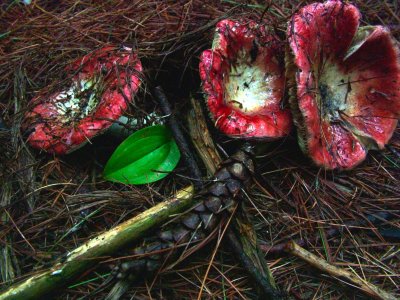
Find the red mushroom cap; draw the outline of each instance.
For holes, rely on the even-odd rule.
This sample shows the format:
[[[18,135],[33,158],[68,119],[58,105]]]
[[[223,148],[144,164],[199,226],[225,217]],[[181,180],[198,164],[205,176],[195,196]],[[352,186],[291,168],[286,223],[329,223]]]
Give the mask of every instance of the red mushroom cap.
[[[229,136],[243,138],[276,138],[284,136],[290,132],[292,125],[291,117],[289,109],[283,108],[283,100],[285,83],[284,64],[281,56],[283,52],[278,39],[268,33],[265,26],[251,21],[244,21],[238,22],[230,20],[222,20],[217,24],[212,49],[204,51],[200,58],[199,70],[209,110],[217,128]]]
[[[118,119],[127,108],[128,103],[132,101],[140,85],[140,74],[142,70],[142,66],[137,56],[131,49],[126,47],[106,46],[78,59],[65,69],[70,83],[67,87],[49,95],[43,91],[31,101],[32,109],[25,114],[24,129],[30,133],[27,140],[31,146],[51,153],[66,154],[78,148],[112,125],[113,121]]]
[[[315,163],[328,169],[346,169],[354,167],[365,159],[368,149],[381,149],[390,139],[396,127],[400,111],[400,72],[399,51],[388,30],[380,26],[359,27],[360,14],[356,6],[333,0],[322,3],[315,3],[304,7],[293,16],[288,28],[289,41],[292,52],[289,59],[295,65],[286,69],[295,79],[296,90],[292,93],[291,102],[300,144],[305,152],[313,159]]]

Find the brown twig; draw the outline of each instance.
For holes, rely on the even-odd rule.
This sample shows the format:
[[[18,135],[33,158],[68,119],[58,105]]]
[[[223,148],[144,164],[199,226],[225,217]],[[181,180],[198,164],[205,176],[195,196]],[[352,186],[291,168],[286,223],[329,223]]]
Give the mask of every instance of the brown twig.
[[[378,213],[366,215],[365,220],[360,220],[350,221],[343,224],[344,226],[328,228],[325,232],[326,240],[337,236],[343,233],[344,230],[357,231],[371,225],[378,226],[393,219],[397,217],[396,215],[388,212],[376,212]],[[269,256],[280,255],[284,253],[288,242],[284,242],[274,245],[267,245],[263,244],[259,248]],[[316,236],[308,240],[303,238],[295,240],[294,241],[296,244],[307,249],[308,245],[318,243],[322,237]]]
[[[188,168],[192,174],[191,177],[194,181],[195,188],[199,190],[203,188],[202,177],[201,172],[191,152],[174,114],[171,109],[169,102],[161,86],[157,86],[154,90],[154,94],[158,101],[163,112],[168,118],[168,124],[173,134],[175,140],[181,153]]]
[[[230,245],[234,253],[239,259],[242,266],[255,281],[258,288],[263,297],[270,299],[282,299],[281,295],[275,287],[275,283],[271,273],[259,250],[254,229],[247,216],[243,210],[239,210],[240,212],[232,222],[232,227],[228,229],[227,236]],[[188,121],[191,138],[199,155],[202,159],[207,169],[211,174],[221,162],[221,158],[216,150],[214,143],[208,130],[204,115],[199,102],[192,98],[191,103],[193,109],[189,114]]]
[[[332,265],[303,248],[301,247],[293,241],[290,241],[285,248],[286,252],[299,258],[305,261],[316,268],[335,277],[342,278],[359,288],[362,291],[375,299],[390,300],[396,299],[395,296],[381,289],[373,284],[366,281],[361,278],[356,274],[343,269]]]
[[[254,263],[254,262],[244,250],[243,252],[244,246],[238,238],[233,230],[228,230],[227,235],[228,240],[231,247],[236,256],[238,257],[242,265],[246,270],[252,278],[254,278],[258,285],[261,289],[263,291],[263,295],[269,299],[281,299],[282,295],[274,287],[271,283],[272,278],[260,270]]]
[[[279,299],[281,296],[275,288],[273,278],[266,264],[257,264],[261,259],[250,258],[259,252],[255,241],[251,242],[248,236],[238,238],[232,229],[225,228],[230,245],[243,266],[256,281],[263,295],[269,299]],[[215,148],[213,141],[209,133],[201,107],[192,97],[191,101],[193,109],[189,117],[189,124],[192,139],[200,156],[206,165],[208,172],[215,173],[217,167],[222,161],[218,153]],[[189,149],[188,143],[186,141],[173,114],[168,101],[161,87],[156,87],[154,93],[157,98],[164,113],[169,116],[169,125],[179,148],[184,152],[186,162],[194,180],[201,183],[200,171]],[[240,233],[244,234],[244,230],[240,230],[241,222],[245,222],[244,217],[242,221],[235,219],[231,220],[235,227]],[[248,221],[246,228],[251,227],[251,225]],[[198,296],[201,297],[202,288]]]

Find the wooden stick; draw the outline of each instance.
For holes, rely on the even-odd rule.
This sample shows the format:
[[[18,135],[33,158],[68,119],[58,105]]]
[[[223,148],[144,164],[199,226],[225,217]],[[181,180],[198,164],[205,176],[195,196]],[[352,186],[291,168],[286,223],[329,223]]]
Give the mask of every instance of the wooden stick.
[[[326,229],[326,238],[329,239],[338,236],[342,234],[344,230],[355,232],[362,230],[372,225],[378,227],[387,223],[397,217],[396,214],[385,211],[381,211],[365,215],[365,219],[348,221],[343,223],[344,226],[340,226],[332,227]],[[279,256],[285,254],[285,250],[287,246],[287,241],[278,244],[272,245],[268,245],[266,244],[260,245],[260,249],[268,256]],[[320,242],[320,236],[314,236],[312,237],[295,239],[294,242],[299,246],[307,249],[308,245],[318,243]],[[390,236],[385,236],[385,232],[380,232],[383,237],[392,237]]]
[[[45,299],[44,297],[52,292],[69,284],[78,276],[88,269],[93,267],[103,259],[142,237],[150,230],[163,223],[173,215],[180,213],[193,205],[196,200],[193,199],[194,189],[192,185],[177,192],[176,196],[157,205],[151,208],[131,219],[96,237],[69,253],[64,260],[57,263],[50,269],[42,273],[33,276],[24,281],[13,286],[0,294],[0,300],[10,300]]]
[[[313,254],[301,247],[293,241],[290,241],[287,246],[285,251],[307,262],[316,268],[335,277],[343,278],[349,282],[356,286],[363,292],[371,297],[375,299],[390,300],[395,300],[396,297],[374,285],[362,279],[355,274],[341,268],[339,268],[330,264],[324,260]]]
[[[238,258],[242,266],[254,280],[258,290],[262,295],[264,299],[273,299],[275,300],[282,299],[282,296],[277,289],[271,272],[262,254],[260,253],[254,229],[246,213],[242,209],[236,212],[236,217],[232,221],[231,227],[227,232],[227,239],[233,251]],[[192,98],[191,102],[193,109],[189,114],[188,121],[190,135],[197,151],[204,163],[209,173],[213,174],[218,166],[222,161],[216,149],[206,124],[204,115],[199,102]]]
[[[212,176],[216,172],[218,165],[223,161],[219,154],[216,150],[215,145],[206,124],[203,112],[200,103],[193,98],[191,100],[191,105],[193,109],[189,112],[188,119],[188,125],[191,138],[196,150],[198,154],[202,160],[210,176]]]
[[[158,101],[163,112],[168,118],[168,124],[173,134],[175,140],[186,164],[190,172],[192,172],[192,176],[191,176],[194,181],[193,183],[197,190],[201,190],[203,188],[202,175],[194,157],[191,152],[174,114],[173,113],[168,100],[161,86],[157,86],[154,90],[154,95]]]

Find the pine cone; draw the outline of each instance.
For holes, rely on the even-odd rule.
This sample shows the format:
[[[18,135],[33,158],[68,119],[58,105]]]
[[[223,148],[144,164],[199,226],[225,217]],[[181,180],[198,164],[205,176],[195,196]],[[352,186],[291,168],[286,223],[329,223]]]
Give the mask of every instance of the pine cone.
[[[204,239],[209,233],[213,231],[222,220],[226,219],[227,212],[241,199],[241,190],[249,184],[254,170],[252,147],[246,144],[244,147],[222,163],[218,171],[215,173],[213,183],[198,195],[202,200],[197,204],[187,213],[169,225],[157,231],[154,236],[146,238],[143,242],[141,246],[136,247],[133,251],[133,255],[139,255],[140,259],[124,262],[118,265],[113,271],[114,275],[119,279],[136,279],[138,274],[142,278],[150,276],[162,266],[167,258],[170,260],[176,257],[177,251],[171,255],[170,251],[165,251],[165,249],[178,249],[183,245],[187,246],[187,242],[191,245]]]

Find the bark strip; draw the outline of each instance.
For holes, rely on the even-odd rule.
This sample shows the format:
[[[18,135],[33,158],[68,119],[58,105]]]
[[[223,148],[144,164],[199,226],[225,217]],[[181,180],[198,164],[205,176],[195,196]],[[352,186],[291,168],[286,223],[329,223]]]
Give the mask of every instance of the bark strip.
[[[78,276],[89,268],[93,267],[105,257],[110,256],[119,250],[137,240],[150,230],[163,223],[173,215],[179,214],[194,204],[193,196],[194,192],[193,186],[189,186],[179,191],[174,198],[165,201],[151,208],[131,219],[96,237],[69,253],[64,260],[58,262],[50,269],[42,273],[33,276],[11,287],[0,294],[0,300],[37,299],[44,299],[43,297],[58,289],[62,288],[71,283]]]

